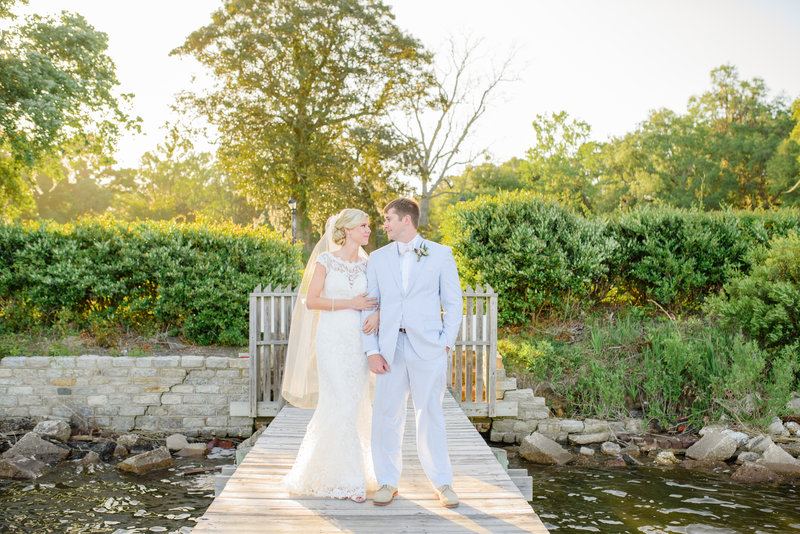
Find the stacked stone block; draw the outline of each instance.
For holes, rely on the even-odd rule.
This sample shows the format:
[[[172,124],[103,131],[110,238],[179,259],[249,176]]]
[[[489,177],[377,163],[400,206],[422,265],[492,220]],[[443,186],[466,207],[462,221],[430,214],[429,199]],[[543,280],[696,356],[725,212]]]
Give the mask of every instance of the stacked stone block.
[[[159,432],[179,432],[203,436],[248,436],[252,433],[253,419],[249,417],[231,417],[230,402],[247,401],[249,388],[249,364],[248,359],[196,356],[120,357],[86,355],[75,357],[7,357],[0,360],[0,417],[75,418],[78,423],[121,432],[140,430]]]
[[[607,421],[594,419],[576,420],[552,418],[544,397],[536,397],[531,389],[504,391],[503,400],[518,402],[517,417],[495,418],[492,422],[490,440],[496,442],[521,443],[525,437],[536,431],[550,439],[560,443],[569,443],[575,445],[605,442],[614,435],[625,434],[640,434],[643,429],[642,419],[627,419],[623,421]]]

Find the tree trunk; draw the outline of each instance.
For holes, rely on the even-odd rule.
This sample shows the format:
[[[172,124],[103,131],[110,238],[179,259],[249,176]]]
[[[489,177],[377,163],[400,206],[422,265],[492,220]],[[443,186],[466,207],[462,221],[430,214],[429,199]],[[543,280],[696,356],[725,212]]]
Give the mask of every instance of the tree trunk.
[[[429,195],[424,193],[419,199],[420,209],[419,227],[423,227],[427,224],[429,216],[430,202]]]

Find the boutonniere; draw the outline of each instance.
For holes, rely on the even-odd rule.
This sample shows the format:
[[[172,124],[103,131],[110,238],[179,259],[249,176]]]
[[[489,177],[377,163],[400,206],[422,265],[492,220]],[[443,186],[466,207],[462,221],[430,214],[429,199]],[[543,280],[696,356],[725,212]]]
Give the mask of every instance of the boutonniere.
[[[417,261],[419,262],[423,256],[428,256],[429,252],[427,247],[425,243],[423,243],[420,247],[412,249],[417,256]]]

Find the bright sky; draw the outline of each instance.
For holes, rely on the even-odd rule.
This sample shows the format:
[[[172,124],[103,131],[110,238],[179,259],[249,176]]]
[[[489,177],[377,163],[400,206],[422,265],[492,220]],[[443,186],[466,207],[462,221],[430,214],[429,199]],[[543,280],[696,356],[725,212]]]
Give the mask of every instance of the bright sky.
[[[488,147],[497,163],[523,154],[536,142],[531,123],[537,114],[564,110],[590,124],[595,140],[631,131],[652,109],[664,107],[683,112],[689,97],[707,90],[710,70],[726,62],[738,67],[741,78],[761,77],[774,94],[784,93],[789,99],[800,97],[800,0],[534,0],[390,0],[398,24],[434,51],[450,33],[483,39],[488,51],[501,58],[513,47],[517,49],[518,81],[508,86],[475,129],[474,146]],[[162,125],[173,116],[169,108],[177,92],[192,87],[193,61],[167,56],[190,32],[210,22],[210,13],[222,4],[221,0],[140,0],[134,3],[103,0],[30,0],[27,7],[16,12],[45,14],[65,10],[81,13],[98,29],[109,34],[109,53],[116,62],[122,91],[135,94],[133,113],[143,118],[143,135],[128,135],[121,140],[117,158],[122,166],[136,166],[141,155],[163,139]]]

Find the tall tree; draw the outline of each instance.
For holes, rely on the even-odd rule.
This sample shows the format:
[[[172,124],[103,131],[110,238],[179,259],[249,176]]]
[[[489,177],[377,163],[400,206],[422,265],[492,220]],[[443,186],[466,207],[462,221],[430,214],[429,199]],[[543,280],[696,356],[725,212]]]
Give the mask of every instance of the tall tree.
[[[139,168],[129,172],[117,173],[108,186],[116,195],[112,208],[118,216],[128,219],[181,220],[192,221],[201,216],[216,220],[230,221],[239,224],[251,224],[263,211],[248,204],[247,200],[235,191],[232,182],[218,166],[210,153],[196,153],[186,133],[180,125],[171,125],[168,129],[165,139],[157,148],[144,154]]]
[[[689,103],[689,114],[709,131],[704,148],[714,164],[704,183],[713,191],[725,190],[724,202],[743,208],[767,207],[776,203],[778,197],[768,192],[767,164],[781,142],[789,136],[793,125],[788,107],[782,98],[770,99],[768,89],[762,79],[740,80],[737,69],[731,65],[724,65],[711,71],[712,88],[698,97],[693,97]]]
[[[777,161],[771,162],[774,166],[771,175],[774,179],[771,184],[771,192],[779,191],[781,200],[790,205],[800,205],[800,96],[792,103],[792,117],[794,121],[794,127],[788,139],[784,141],[779,148]]]
[[[538,115],[532,123],[536,134],[537,144],[526,152],[527,157],[522,169],[522,176],[530,188],[545,195],[555,197],[561,201],[583,212],[593,209],[593,190],[595,186],[594,159],[598,144],[589,140],[591,129],[587,122],[570,118],[566,111],[555,113]]]
[[[35,177],[36,186],[33,193],[36,206],[36,216],[40,218],[51,219],[59,223],[64,223],[75,220],[83,216],[94,216],[103,214],[110,208],[114,197],[114,192],[103,183],[108,169],[97,170],[91,163],[84,160],[74,163],[67,169],[60,170],[56,175],[65,174],[68,178],[59,180],[53,178],[53,174],[44,169],[36,172]]]
[[[248,197],[285,215],[285,203],[290,197],[296,201],[301,239],[309,244],[313,224],[318,227],[328,213],[328,204],[343,205],[336,196],[338,191],[354,189],[353,177],[347,175],[354,157],[351,133],[360,122],[376,117],[396,101],[399,93],[419,76],[429,58],[419,43],[396,26],[389,8],[377,0],[226,0],[208,25],[192,33],[174,54],[191,55],[211,70],[218,85],[206,93],[187,94],[184,101],[207,117],[220,131],[218,160]],[[285,218],[273,222],[287,226]]]
[[[63,162],[74,158],[85,159],[89,156],[98,159],[111,155],[121,128],[134,128],[137,124],[121,108],[120,103],[129,99],[130,95],[115,96],[114,89],[118,84],[113,62],[107,54],[107,35],[96,30],[80,15],[63,12],[57,17],[28,16],[22,25],[11,25],[0,32],[0,159],[0,218],[13,218],[33,206],[34,169],[48,165],[52,171],[63,167]],[[0,4],[0,17],[10,18],[13,1],[5,0]]]
[[[420,180],[420,226],[427,223],[431,199],[439,195],[444,186],[452,186],[447,180],[454,170],[474,162],[485,150],[466,150],[467,141],[478,121],[483,116],[498,88],[504,83],[513,80],[509,72],[513,58],[512,53],[498,66],[478,74],[481,51],[481,41],[466,39],[461,44],[452,36],[447,41],[445,57],[436,62],[433,73],[429,79],[410,88],[404,99],[405,117],[392,120],[398,132],[406,141],[410,149],[407,171]]]

